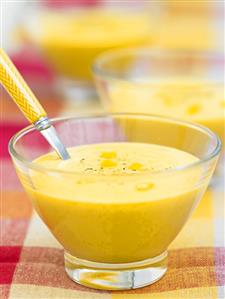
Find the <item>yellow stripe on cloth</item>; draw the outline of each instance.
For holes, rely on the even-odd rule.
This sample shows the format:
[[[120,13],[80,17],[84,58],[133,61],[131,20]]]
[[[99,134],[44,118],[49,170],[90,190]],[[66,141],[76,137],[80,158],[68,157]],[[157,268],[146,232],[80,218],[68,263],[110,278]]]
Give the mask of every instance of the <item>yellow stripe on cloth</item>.
[[[193,288],[177,290],[173,291],[156,293],[148,294],[115,294],[117,293],[112,294],[112,299],[218,299],[218,292],[217,287],[204,287],[202,288]]]
[[[52,299],[50,298],[59,299],[110,299],[112,298],[111,294],[107,293],[102,293],[95,291],[77,291],[59,288],[40,286],[21,284],[15,284],[11,286],[11,288],[9,298],[10,299]]]
[[[213,195],[212,190],[208,189],[203,197],[195,211],[184,227],[180,233],[172,243],[169,248],[170,249],[184,248],[195,247],[209,247],[214,246],[214,225]]]
[[[212,189],[208,189],[201,200],[198,206],[194,212],[192,216],[192,219],[201,218],[206,218],[210,219],[213,218],[213,194],[211,190]]]
[[[187,248],[194,247],[213,247],[214,245],[214,225],[213,220],[209,219],[192,219],[188,221],[188,222],[184,227],[177,237],[172,243],[169,247],[169,249]]]
[[[223,221],[224,221],[225,215],[225,207],[224,196],[224,192],[223,192],[219,190],[215,190],[213,191],[214,201],[214,209],[215,215],[214,217]]]
[[[24,242],[24,246],[41,247],[62,248],[62,247],[50,232],[46,225],[43,222],[35,211],[34,211],[30,221],[30,223]],[[38,234],[38,239],[37,237]]]
[[[192,247],[209,247],[214,246],[214,221],[213,214],[214,216],[213,203],[214,198],[212,192],[209,188],[201,200],[197,208],[190,219],[187,222],[187,223],[179,234],[169,247],[169,249],[185,248]]]

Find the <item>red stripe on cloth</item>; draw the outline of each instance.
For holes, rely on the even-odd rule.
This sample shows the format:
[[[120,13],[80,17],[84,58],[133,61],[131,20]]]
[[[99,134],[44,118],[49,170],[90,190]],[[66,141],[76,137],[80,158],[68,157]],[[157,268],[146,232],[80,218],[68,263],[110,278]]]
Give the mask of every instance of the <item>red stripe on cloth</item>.
[[[2,230],[2,234],[0,242],[2,247],[3,246],[19,246],[23,245],[23,242],[26,235],[28,226],[29,224],[29,220],[19,219],[15,220],[7,219],[0,220],[0,225]]]
[[[0,284],[11,284],[13,279],[14,272],[16,267],[16,263],[0,263]]]
[[[44,263],[38,262],[40,263],[18,263],[14,274],[13,281],[14,284],[31,284],[33,285],[44,286],[61,288],[80,291],[87,291],[87,288],[78,284],[74,283],[67,275],[64,268],[64,265],[59,266],[51,263],[43,262]],[[92,289],[88,289],[89,292],[99,292],[96,290]]]
[[[129,291],[129,293],[139,293],[141,294],[153,292],[163,292],[187,288],[216,286],[220,285],[216,279],[214,261],[213,248],[188,248],[186,249],[170,250],[168,272],[158,283],[141,289]],[[68,289],[83,291],[87,289],[74,283],[68,278],[65,272],[63,262],[63,250],[54,248],[32,247],[23,247],[22,250],[19,263],[17,265],[13,279],[13,283],[24,284],[32,284],[51,287],[51,286]]]
[[[23,128],[23,124],[9,123],[0,123],[0,135],[1,139],[0,154],[0,158],[9,158],[8,148],[8,144],[11,137],[17,132]]]
[[[169,252],[168,267],[171,268],[201,267],[214,266],[215,262],[214,253],[215,255],[215,250],[219,252],[225,252],[225,248],[201,247],[199,248],[188,248],[172,250]],[[46,262],[47,263],[51,263],[57,265],[63,265],[63,250],[58,248],[38,247],[23,247],[21,254],[20,261],[23,262],[42,263]],[[223,266],[223,261],[221,260],[218,264],[219,266]]]
[[[20,183],[14,167],[12,161],[7,159],[4,159],[0,161],[1,165],[0,171],[0,175],[2,180],[2,191],[22,191],[23,189]]]
[[[214,248],[215,254],[215,267],[216,277],[218,285],[225,285],[225,248]]]
[[[40,247],[23,247],[21,252],[20,261],[22,263],[33,263],[31,264],[38,263],[43,263],[52,264],[60,266],[64,265],[63,249],[54,248]]]
[[[10,284],[12,281],[15,269],[20,256],[21,250],[22,247],[20,246],[13,247],[7,246],[2,246],[4,247],[0,247],[0,284]]]
[[[183,248],[170,251],[169,252],[168,267],[171,268],[195,267],[206,266],[215,266],[215,248],[211,247],[199,247],[197,248]],[[217,248],[216,250],[220,250],[220,248]]]
[[[7,123],[0,123],[0,138],[1,142],[0,147],[0,159],[6,159],[10,158],[10,156],[8,150],[8,144],[12,136],[23,128],[28,124],[24,123],[19,123],[21,124],[13,123],[9,123],[5,122]],[[29,147],[29,152],[30,156],[33,153],[34,158],[44,153],[43,151],[45,150],[52,149],[42,135],[38,133],[34,133],[34,135],[25,135],[27,136],[23,138],[23,144],[22,144],[27,150]],[[33,157],[28,157],[31,158]]]
[[[11,286],[7,284],[3,284],[1,285],[0,286],[0,298],[3,299],[8,299],[9,297],[10,287]]]
[[[201,287],[220,286],[224,285],[222,281],[217,279],[217,275],[215,265],[215,250],[218,251],[224,250],[224,248],[205,248],[189,248],[173,250],[169,251],[169,256],[168,271],[164,277],[156,283],[141,289],[134,290],[127,292],[118,292],[123,294],[128,293],[133,294],[147,294],[153,292],[161,292],[172,291],[177,289],[194,288]],[[217,270],[221,271],[222,265],[222,261],[219,262],[220,266],[217,266]]]
[[[1,246],[0,249],[0,263],[14,263],[18,262],[22,247],[20,246]]]
[[[117,293],[128,294],[145,294],[165,292],[171,291],[179,289],[196,288],[218,286],[215,277],[215,271],[214,267],[201,267],[185,268],[178,268],[180,269],[175,268],[173,269],[169,268],[168,271],[164,277],[156,283],[153,284],[144,288],[136,289],[137,290],[119,292]]]
[[[22,73],[22,74],[24,78],[28,83],[28,84],[32,83],[28,81],[33,80],[33,84],[37,83],[34,80],[41,79],[43,83],[49,86],[53,82],[55,77],[53,72],[41,55],[39,55],[38,51],[37,51],[31,47],[27,47],[25,46],[20,49],[20,51],[17,51],[11,55],[10,56],[20,73]],[[48,82],[48,84],[45,83]]]

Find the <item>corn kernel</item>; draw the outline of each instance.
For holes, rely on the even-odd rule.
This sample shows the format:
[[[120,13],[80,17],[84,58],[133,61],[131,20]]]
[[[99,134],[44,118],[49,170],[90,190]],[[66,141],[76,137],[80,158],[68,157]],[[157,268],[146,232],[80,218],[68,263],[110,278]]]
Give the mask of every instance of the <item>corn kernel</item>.
[[[190,115],[196,114],[196,113],[200,112],[201,108],[202,108],[201,105],[197,104],[195,104],[191,106],[187,109],[187,113]]]
[[[117,157],[117,153],[112,151],[113,152],[103,152],[100,157],[103,158],[109,159],[113,159]]]
[[[128,167],[129,169],[134,171],[139,170],[143,167],[143,164],[136,162],[137,163],[133,163]]]
[[[118,165],[117,164],[115,161],[108,159],[104,160],[101,162],[101,167],[106,168],[110,167],[114,167]]]
[[[138,191],[148,191],[152,189],[155,185],[152,183],[141,183],[137,185],[136,188]]]

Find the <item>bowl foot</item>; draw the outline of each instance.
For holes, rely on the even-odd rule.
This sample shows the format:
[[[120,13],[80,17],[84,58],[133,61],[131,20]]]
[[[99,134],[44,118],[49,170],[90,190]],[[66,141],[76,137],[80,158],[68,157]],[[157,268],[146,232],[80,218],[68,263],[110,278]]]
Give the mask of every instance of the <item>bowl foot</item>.
[[[157,281],[166,273],[167,269],[167,251],[156,257],[142,261],[133,263],[119,264],[109,264],[97,263],[79,259],[65,252],[65,268],[66,272],[71,279],[77,283],[88,287],[96,289],[113,290],[124,290],[140,288],[151,284]]]

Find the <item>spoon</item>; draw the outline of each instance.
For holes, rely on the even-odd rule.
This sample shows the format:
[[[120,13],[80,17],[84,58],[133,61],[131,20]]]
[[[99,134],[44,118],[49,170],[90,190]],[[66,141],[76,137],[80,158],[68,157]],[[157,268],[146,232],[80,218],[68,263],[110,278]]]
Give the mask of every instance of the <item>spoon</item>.
[[[32,123],[35,127],[44,137],[47,141],[53,148],[61,159],[66,160],[70,158],[69,154],[67,150],[61,141],[55,129],[48,119],[47,114],[43,108],[38,100],[28,86],[18,71],[13,63],[1,47],[0,50],[0,82],[23,113],[30,123]]]

